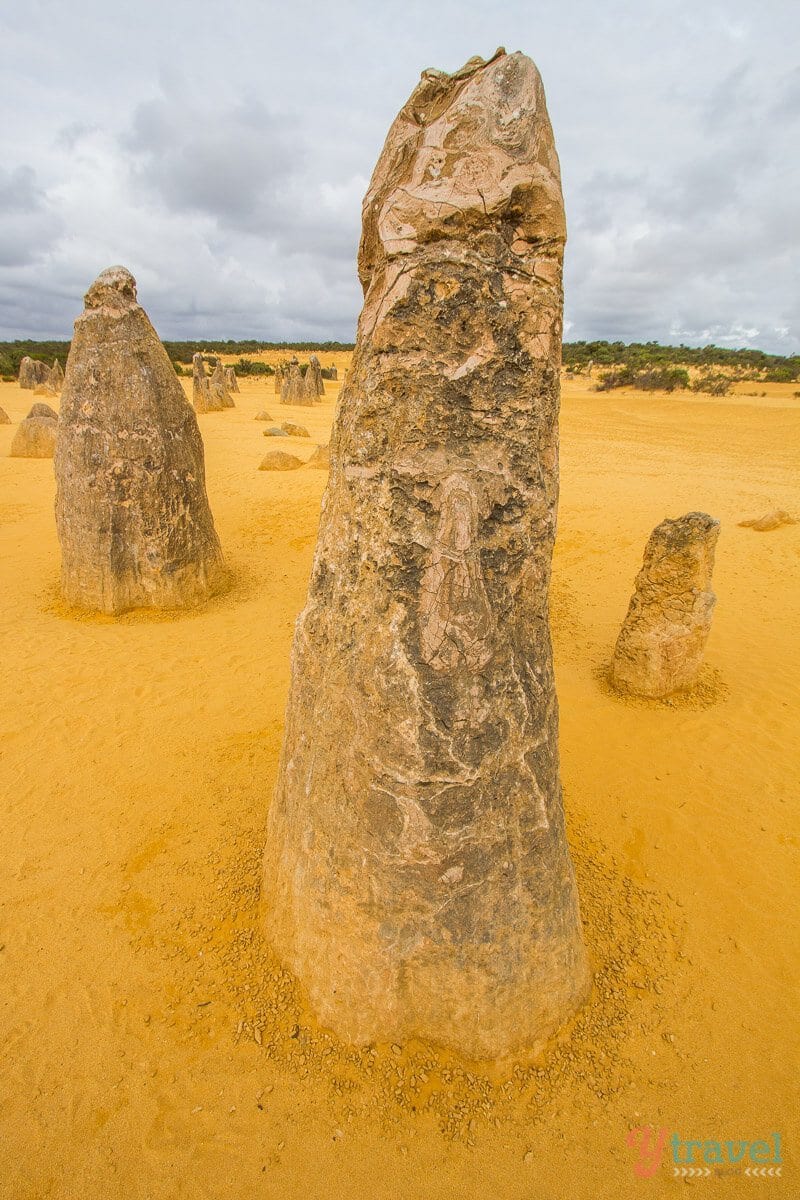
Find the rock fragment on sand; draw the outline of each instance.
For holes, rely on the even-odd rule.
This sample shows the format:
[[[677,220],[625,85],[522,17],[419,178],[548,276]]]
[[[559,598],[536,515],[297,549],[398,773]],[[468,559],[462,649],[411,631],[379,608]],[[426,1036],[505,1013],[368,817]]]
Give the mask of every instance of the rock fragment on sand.
[[[13,437],[9,453],[11,457],[38,458],[53,458],[57,442],[59,426],[58,414],[46,403],[35,403],[27,416],[19,425]]]
[[[489,63],[475,58],[454,75],[428,70],[389,132],[365,199],[358,267],[365,295],[352,367],[341,395],[332,442],[332,466],[306,605],[297,623],[281,767],[269,815],[264,877],[266,934],[282,959],[300,979],[321,1022],[352,1043],[403,1042],[416,1034],[481,1059],[535,1051],[573,1014],[588,993],[589,974],[563,818],[558,760],[557,710],[548,619],[548,587],[556,518],[564,217],[558,163],[539,73],[528,57],[500,52]]]
[[[302,460],[291,454],[281,451],[270,451],[265,457],[260,464],[258,469],[262,471],[283,471],[296,469],[302,466]]]
[[[784,510],[775,509],[759,518],[752,518],[739,522],[739,527],[748,527],[760,532],[772,531],[784,525],[795,524],[799,522]]]
[[[330,466],[330,457],[329,444],[318,445],[306,464],[307,466],[320,469],[329,470]]]
[[[57,397],[58,393],[56,389],[49,383],[39,383],[33,390],[33,394],[36,396],[48,396],[53,398]]]
[[[169,357],[137,299],[134,277],[119,265],[103,272],[86,293],[84,313],[77,319],[63,389],[56,461],[56,518],[62,554],[62,589],[65,601],[80,608],[114,614],[133,608],[176,609],[197,606],[225,584],[226,572],[206,493],[203,445],[194,410],[187,401]]]
[[[290,421],[284,421],[281,426],[282,430],[286,432],[289,436],[308,438],[310,434],[306,427]]]
[[[271,426],[263,431],[263,436],[268,437],[289,437],[289,435],[283,428],[276,426]]]
[[[255,415],[254,419],[258,421],[269,421],[273,420],[272,416],[265,410],[262,410]]]
[[[690,687],[696,682],[710,630],[716,598],[711,585],[716,545],[720,529],[719,522],[708,514],[693,512],[676,519],[667,519],[655,528],[646,546],[642,567],[635,581],[635,590],[615,648],[611,666],[611,681],[621,690],[649,698],[662,698]]]
[[[4,409],[0,406],[0,425],[4,425],[11,424],[11,420],[10,418]]]

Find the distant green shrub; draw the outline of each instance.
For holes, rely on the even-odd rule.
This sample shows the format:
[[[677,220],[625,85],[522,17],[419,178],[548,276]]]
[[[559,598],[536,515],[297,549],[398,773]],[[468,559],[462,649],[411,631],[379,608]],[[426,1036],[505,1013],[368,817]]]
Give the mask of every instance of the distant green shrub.
[[[768,367],[764,373],[763,378],[763,382],[778,383],[788,383],[795,382],[800,375],[800,369],[795,365],[786,364]]]
[[[708,373],[697,378],[691,385],[692,390],[699,393],[721,396],[729,393],[732,383],[731,378],[723,373]]]
[[[659,367],[637,370],[632,367],[624,367],[602,373],[595,390],[604,391],[625,387],[629,387],[645,391],[664,391],[671,392],[677,389],[687,389],[690,384],[688,370],[680,367]]]
[[[237,376],[265,376],[274,375],[274,368],[268,364],[253,360],[241,358],[234,365],[234,369]]]

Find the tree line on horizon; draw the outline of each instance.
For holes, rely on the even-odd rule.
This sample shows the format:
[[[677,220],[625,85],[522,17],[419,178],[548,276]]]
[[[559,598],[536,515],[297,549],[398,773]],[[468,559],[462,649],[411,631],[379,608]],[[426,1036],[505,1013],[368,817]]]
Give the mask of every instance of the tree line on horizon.
[[[679,371],[688,367],[707,371],[711,368],[726,368],[738,379],[762,382],[793,382],[800,379],[800,355],[783,356],[752,349],[728,349],[710,345],[699,347],[665,345],[655,342],[629,343],[598,340],[563,343],[563,365],[572,374],[584,373],[590,366],[607,368],[604,387],[632,386],[647,373],[668,382],[672,378],[672,388],[689,386]],[[239,355],[237,374],[264,374],[264,365],[247,359],[246,355],[260,352],[297,350],[321,353],[354,350],[354,343],[340,342],[229,340],[164,341],[163,345],[174,364],[191,365],[193,353]],[[21,359],[26,355],[52,363],[56,358],[65,368],[71,342],[62,340],[26,340],[0,342],[0,375],[4,380],[17,379]]]

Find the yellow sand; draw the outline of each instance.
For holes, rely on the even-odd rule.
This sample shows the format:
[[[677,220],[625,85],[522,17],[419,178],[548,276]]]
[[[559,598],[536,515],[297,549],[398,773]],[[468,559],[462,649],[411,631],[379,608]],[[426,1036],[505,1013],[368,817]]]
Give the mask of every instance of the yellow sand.
[[[697,1181],[705,1196],[797,1195],[798,944],[797,927],[800,640],[797,605],[800,524],[761,535],[736,523],[780,507],[800,518],[800,405],[791,388],[738,385],[731,399],[591,392],[579,380],[565,384],[562,424],[562,496],[552,601],[560,705],[565,801],[597,981],[596,995],[567,1040],[542,1067],[500,1077],[422,1045],[352,1052],[316,1028],[295,988],[259,942],[257,904],[262,828],[276,773],[294,620],[304,600],[326,472],[308,469],[272,474],[256,470],[267,448],[289,449],[305,459],[328,436],[337,386],[316,409],[280,407],[269,382],[244,380],[236,410],[202,417],[210,500],[236,585],[202,613],[177,617],[74,618],[59,605],[52,462],[8,458],[14,426],[0,427],[0,529],[2,650],[0,884],[0,1195],[18,1200],[133,1200],[294,1198],[596,1200],[684,1194],[666,1163],[653,1181],[636,1181],[624,1136],[631,1126],[649,1123],[697,1140],[784,1136],[783,1179],[769,1182],[737,1177]],[[624,702],[610,694],[602,678],[649,532],[657,521],[695,508],[722,520],[715,579],[719,601],[703,679],[693,696],[677,705]],[[313,438],[269,440],[252,416],[261,408],[309,426]],[[0,403],[17,422],[33,396],[5,383]]]

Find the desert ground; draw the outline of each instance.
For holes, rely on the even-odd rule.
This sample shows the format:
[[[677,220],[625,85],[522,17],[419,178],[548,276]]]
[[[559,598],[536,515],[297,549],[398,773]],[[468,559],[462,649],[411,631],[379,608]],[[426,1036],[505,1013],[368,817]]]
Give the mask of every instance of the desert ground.
[[[264,823],[276,775],[295,619],[304,601],[326,471],[258,472],[267,449],[288,449],[305,459],[329,437],[339,386],[326,382],[326,401],[313,409],[279,406],[269,379],[242,379],[235,410],[202,416],[209,497],[233,579],[231,590],[193,614],[91,619],[66,610],[59,600],[52,461],[8,458],[14,425],[0,427],[0,516],[3,670],[0,872],[0,1194],[14,1200],[252,1200],[266,1198],[597,1200],[685,1194],[798,1196],[798,944],[791,897],[798,878],[800,741],[799,523],[762,534],[737,523],[779,507],[800,518],[800,401],[792,385],[737,385],[730,397],[593,391],[581,377],[564,381],[561,428],[561,501],[551,600],[561,721],[561,756],[566,812],[596,984],[589,1004],[545,1061],[499,1072],[422,1044],[348,1049],[314,1023],[297,988],[259,939],[259,875]],[[663,517],[705,509],[723,522],[714,577],[718,603],[703,676],[694,692],[672,703],[623,700],[607,687],[605,671],[649,533]],[[639,1124],[663,1128],[686,1139],[756,1139],[782,1133],[783,1178],[675,1179],[666,1164],[653,1180],[636,1180],[625,1134]],[[311,439],[268,440],[253,415],[261,408],[309,427]],[[0,402],[16,424],[34,397],[2,383]],[[346,366],[349,355],[320,353],[322,365]]]

